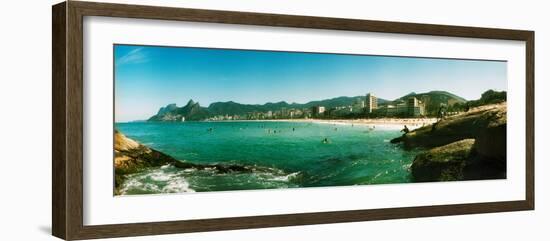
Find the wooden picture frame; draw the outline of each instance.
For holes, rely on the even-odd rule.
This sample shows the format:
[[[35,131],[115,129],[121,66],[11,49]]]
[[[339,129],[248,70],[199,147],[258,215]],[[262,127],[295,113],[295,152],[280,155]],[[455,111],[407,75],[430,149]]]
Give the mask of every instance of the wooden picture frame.
[[[68,240],[179,233],[301,225],[363,221],[422,217],[528,210],[534,210],[534,31],[483,28],[349,19],[221,11],[86,2],[68,1],[53,6],[52,23],[53,30],[52,53],[53,106],[52,167],[52,232],[54,236]],[[103,16],[121,18],[132,18],[270,26],[407,34],[525,41],[526,79],[526,150],[525,163],[526,167],[525,200],[519,200],[482,203],[408,207],[309,213],[177,221],[87,226],[83,224],[83,55],[83,16]]]

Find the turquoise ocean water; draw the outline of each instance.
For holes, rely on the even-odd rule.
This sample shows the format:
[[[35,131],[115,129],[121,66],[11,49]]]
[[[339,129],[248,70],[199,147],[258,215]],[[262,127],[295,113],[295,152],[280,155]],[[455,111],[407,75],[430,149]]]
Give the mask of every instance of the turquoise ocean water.
[[[409,168],[418,150],[407,151],[397,145],[390,144],[389,140],[400,135],[400,126],[339,125],[324,123],[256,121],[258,122],[192,122],[170,123],[137,122],[129,123],[118,123],[114,126],[127,136],[143,144],[172,156],[177,159],[199,164],[233,164],[256,167],[254,172],[243,173],[237,172],[221,173],[208,169],[201,170],[187,169],[183,170],[170,166],[149,169],[141,173],[129,175],[121,190],[125,194],[171,193],[282,188],[356,185],[394,183],[406,183],[411,181]]]

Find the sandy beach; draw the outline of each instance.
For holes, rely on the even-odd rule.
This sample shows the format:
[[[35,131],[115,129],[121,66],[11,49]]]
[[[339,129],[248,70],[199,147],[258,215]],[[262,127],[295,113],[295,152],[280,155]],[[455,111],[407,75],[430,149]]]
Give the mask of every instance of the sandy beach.
[[[371,119],[281,119],[259,120],[224,120],[230,122],[253,122],[262,121],[285,122],[292,122],[315,123],[329,124],[342,125],[357,125],[380,126],[386,126],[390,127],[401,128],[405,125],[411,130],[427,125],[430,125],[438,121],[436,118],[373,118]]]
[[[326,124],[347,125],[356,125],[381,126],[401,128],[405,125],[411,130],[427,125],[434,124],[437,120],[436,118],[377,118],[375,119],[338,119],[334,120],[322,119],[298,119],[278,120],[281,121],[294,121],[299,122],[322,123]]]

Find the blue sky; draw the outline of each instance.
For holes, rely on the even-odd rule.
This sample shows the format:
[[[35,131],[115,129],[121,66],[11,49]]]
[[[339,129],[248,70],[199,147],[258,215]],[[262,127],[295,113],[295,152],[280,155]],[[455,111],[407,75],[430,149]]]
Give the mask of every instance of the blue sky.
[[[332,54],[215,49],[118,45],[114,45],[115,74],[115,118],[116,122],[146,119],[155,114],[160,107],[174,102],[180,106],[185,105],[190,98],[204,106],[220,101],[233,101],[246,104],[259,104],[282,101],[301,103],[341,96],[351,96],[364,95],[369,92],[381,98],[393,100],[411,92],[419,93],[434,90],[442,90],[450,92],[470,100],[479,98],[482,93],[488,89],[506,90],[506,62],[402,57]]]

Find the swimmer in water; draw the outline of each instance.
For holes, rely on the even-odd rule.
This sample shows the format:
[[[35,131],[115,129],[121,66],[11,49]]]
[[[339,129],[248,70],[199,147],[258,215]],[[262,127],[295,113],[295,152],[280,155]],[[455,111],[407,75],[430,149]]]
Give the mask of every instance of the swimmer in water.
[[[325,139],[321,142],[324,144],[328,144],[329,143],[328,138],[323,138]]]

